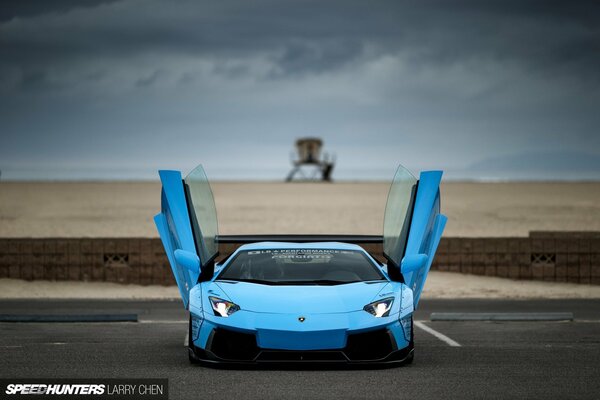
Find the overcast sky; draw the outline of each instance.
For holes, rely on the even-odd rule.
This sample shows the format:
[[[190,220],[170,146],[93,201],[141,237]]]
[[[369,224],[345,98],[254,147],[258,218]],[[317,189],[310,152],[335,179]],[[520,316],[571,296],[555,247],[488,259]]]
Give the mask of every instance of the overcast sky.
[[[289,155],[296,137],[322,136],[326,150],[336,153],[338,162],[333,178],[389,178],[399,161],[415,171],[425,168],[443,168],[454,178],[502,178],[587,179],[600,178],[600,3],[561,1],[350,1],[83,1],[79,0],[43,1],[20,0],[0,5],[0,167],[3,179],[148,178],[159,168],[191,169],[196,163],[204,164],[210,176],[221,179],[251,178],[262,179],[284,178],[289,168]]]

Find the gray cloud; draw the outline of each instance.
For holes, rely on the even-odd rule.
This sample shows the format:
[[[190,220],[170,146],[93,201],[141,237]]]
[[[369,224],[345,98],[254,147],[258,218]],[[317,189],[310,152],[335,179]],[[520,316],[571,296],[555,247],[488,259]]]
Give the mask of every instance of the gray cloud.
[[[227,3],[221,6],[199,2],[178,2],[176,6],[155,2],[122,1],[114,3],[97,2],[95,6],[64,9],[70,2],[55,6],[63,11],[37,14],[30,18],[14,18],[3,23],[0,41],[4,63],[27,68],[33,60],[61,64],[98,57],[127,57],[159,51],[164,53],[223,58],[241,57],[263,52],[274,54],[273,60],[283,71],[292,73],[337,68],[359,57],[366,44],[383,53],[401,53],[418,67],[484,59],[502,62],[514,61],[536,69],[560,72],[562,68],[579,69],[597,79],[600,59],[598,17],[600,6],[593,2],[551,4],[536,2],[423,2],[416,4],[409,2],[386,2],[376,5],[360,2],[282,2],[271,1]]]
[[[33,17],[39,15],[54,13],[64,13],[76,8],[83,8],[94,7],[100,4],[113,2],[118,0],[60,0],[48,1],[26,0],[4,0],[0,9],[0,22],[8,21],[19,18],[20,19]]]
[[[191,164],[200,160],[221,170],[254,164],[258,168],[286,168],[288,150],[294,138],[305,134],[325,136],[327,142],[338,150],[341,166],[387,168],[399,160],[419,168],[432,166],[460,169],[489,158],[508,157],[515,154],[566,151],[598,154],[600,118],[597,112],[600,96],[600,5],[596,2],[481,1],[467,2],[430,1],[426,2],[294,1],[176,2],[126,0],[110,1],[11,2],[0,14],[0,130],[5,145],[0,146],[0,167],[20,165],[101,167],[105,164],[153,169],[159,164]],[[266,160],[259,154],[268,144],[273,155]],[[233,146],[241,146],[230,159],[221,155],[231,152]],[[179,152],[172,149],[173,143],[187,143]],[[422,156],[423,149],[429,149],[429,160]]]

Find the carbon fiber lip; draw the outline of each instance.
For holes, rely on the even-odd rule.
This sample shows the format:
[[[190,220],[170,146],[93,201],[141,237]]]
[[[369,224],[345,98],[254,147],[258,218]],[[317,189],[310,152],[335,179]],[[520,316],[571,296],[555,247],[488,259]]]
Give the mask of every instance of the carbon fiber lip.
[[[381,359],[371,360],[362,360],[352,361],[340,351],[330,350],[307,352],[285,351],[284,352],[297,354],[306,353],[318,354],[319,352],[324,353],[331,353],[338,352],[344,355],[344,359],[332,360],[316,359],[311,357],[310,359],[294,359],[264,360],[259,357],[263,353],[271,353],[275,351],[271,350],[262,350],[252,361],[240,360],[229,360],[220,358],[210,351],[196,348],[189,348],[190,357],[200,363],[211,365],[249,366],[272,365],[288,365],[292,364],[305,365],[316,364],[320,365],[327,364],[344,366],[377,365],[400,365],[411,359],[414,353],[414,348],[412,344],[402,349],[393,351],[385,357]]]

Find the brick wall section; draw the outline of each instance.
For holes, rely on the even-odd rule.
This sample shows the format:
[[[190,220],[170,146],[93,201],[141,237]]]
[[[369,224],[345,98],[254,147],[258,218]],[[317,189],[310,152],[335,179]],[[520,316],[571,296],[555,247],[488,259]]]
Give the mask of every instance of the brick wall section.
[[[30,280],[60,280],[103,281],[123,283],[171,285],[175,283],[161,243],[159,238],[143,238],[15,239],[0,239],[0,278],[12,278]],[[531,232],[530,237],[498,238],[442,238],[432,268],[436,270],[519,279],[527,279],[600,285],[600,232]],[[380,260],[384,261],[381,245],[365,243],[364,248]],[[221,245],[221,253],[225,255],[235,250],[236,244]]]
[[[62,280],[85,281],[101,281],[147,285],[151,284],[168,285],[175,284],[168,261],[163,249],[160,239],[142,238],[122,239],[86,238],[84,239],[0,239],[0,278],[10,278],[30,280]]]
[[[600,232],[531,232],[529,237],[499,238],[442,238],[432,269],[436,270],[502,277],[514,279],[578,283],[600,285]]]

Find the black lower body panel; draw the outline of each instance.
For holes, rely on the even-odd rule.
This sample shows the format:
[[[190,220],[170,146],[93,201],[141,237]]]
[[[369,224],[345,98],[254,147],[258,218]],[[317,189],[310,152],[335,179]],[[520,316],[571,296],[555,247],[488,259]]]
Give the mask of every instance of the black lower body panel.
[[[399,364],[412,361],[413,353],[413,343],[402,349],[398,349],[393,336],[387,329],[383,329],[367,332],[348,335],[347,346],[341,349],[321,350],[289,350],[265,349],[258,347],[255,335],[222,329],[216,329],[211,332],[208,340],[206,349],[201,349],[194,346],[190,347],[190,359],[209,364],[255,365],[264,364],[285,364],[289,363],[312,364],[378,365]]]

